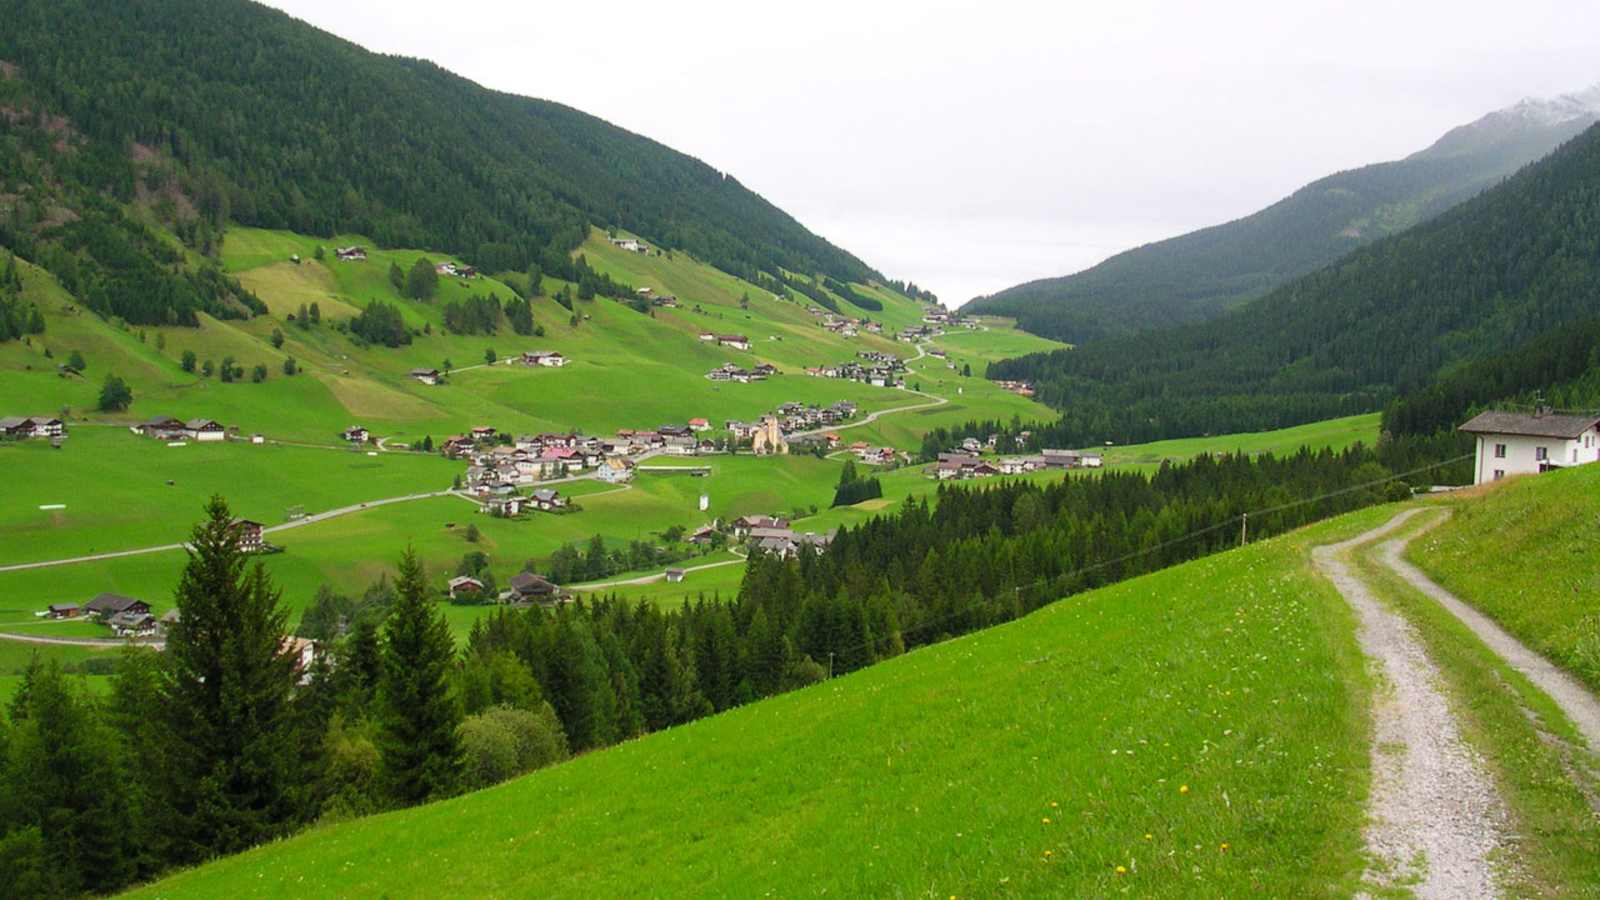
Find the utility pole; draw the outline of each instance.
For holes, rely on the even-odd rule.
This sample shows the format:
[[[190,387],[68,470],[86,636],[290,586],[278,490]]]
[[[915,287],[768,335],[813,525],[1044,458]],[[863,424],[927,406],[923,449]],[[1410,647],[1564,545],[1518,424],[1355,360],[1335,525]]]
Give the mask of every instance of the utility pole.
[[[830,651],[828,656],[829,660],[828,665],[828,679],[831,680],[833,676],[834,652]]]
[[[1247,533],[1248,513],[1243,513],[1241,516],[1241,527],[1240,546],[1243,547],[1247,541]]]

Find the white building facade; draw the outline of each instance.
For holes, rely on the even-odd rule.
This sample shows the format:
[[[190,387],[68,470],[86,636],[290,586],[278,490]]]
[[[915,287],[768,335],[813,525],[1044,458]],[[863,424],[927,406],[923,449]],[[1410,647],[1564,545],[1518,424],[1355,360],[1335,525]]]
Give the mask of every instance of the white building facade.
[[[1458,429],[1475,436],[1474,484],[1482,484],[1513,475],[1531,474],[1600,461],[1600,416],[1557,415],[1546,412],[1530,414],[1490,411],[1479,414]]]

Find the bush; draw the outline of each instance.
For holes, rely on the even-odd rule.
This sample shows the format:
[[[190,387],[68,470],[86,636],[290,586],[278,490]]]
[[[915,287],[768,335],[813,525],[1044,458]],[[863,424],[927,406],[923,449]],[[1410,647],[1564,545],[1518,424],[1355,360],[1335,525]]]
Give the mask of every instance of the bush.
[[[541,703],[537,712],[499,706],[465,719],[460,727],[463,761],[464,786],[470,789],[484,788],[565,759],[569,754],[566,738],[554,711],[548,703]]]

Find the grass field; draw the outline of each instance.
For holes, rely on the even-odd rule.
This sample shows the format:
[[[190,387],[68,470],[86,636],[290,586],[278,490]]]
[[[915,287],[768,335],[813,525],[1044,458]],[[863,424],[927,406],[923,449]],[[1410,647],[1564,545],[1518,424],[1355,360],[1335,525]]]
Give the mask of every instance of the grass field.
[[[1321,421],[1274,431],[1246,433],[1168,440],[1143,444],[1104,448],[1104,458],[1106,465],[1121,466],[1155,467],[1165,460],[1180,461],[1204,453],[1270,453],[1281,455],[1294,452],[1302,447],[1344,449],[1358,442],[1373,446],[1377,442],[1380,414],[1372,413]]]
[[[1021,621],[919,651],[846,677],[586,756],[491,790],[422,808],[325,828],[173,877],[146,891],[149,896],[312,896],[539,895],[588,896],[804,893],[855,896],[1101,896],[1128,891],[1145,896],[1318,895],[1350,893],[1362,868],[1359,837],[1366,780],[1366,684],[1347,609],[1307,566],[1306,545],[1352,534],[1393,513],[1383,508],[1067,600]]]
[[[1502,482],[1490,489],[1464,493],[1483,496],[1452,503],[1453,518],[1412,545],[1407,556],[1444,587],[1458,594],[1544,656],[1583,679],[1593,689],[1600,690],[1600,543],[1596,533],[1595,497],[1600,497],[1600,466],[1593,465]]]

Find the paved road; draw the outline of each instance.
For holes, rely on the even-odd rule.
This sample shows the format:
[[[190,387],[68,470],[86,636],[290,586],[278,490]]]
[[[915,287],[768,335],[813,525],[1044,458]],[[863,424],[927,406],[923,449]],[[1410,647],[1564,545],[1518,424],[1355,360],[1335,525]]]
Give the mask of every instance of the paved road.
[[[1357,614],[1359,646],[1380,679],[1372,704],[1373,726],[1369,749],[1372,777],[1365,842],[1372,865],[1366,877],[1386,887],[1408,886],[1420,898],[1469,898],[1498,896],[1494,855],[1506,842],[1507,816],[1503,802],[1480,758],[1465,741],[1441,687],[1442,674],[1429,658],[1410,622],[1376,597],[1368,585],[1355,574],[1347,556],[1352,550],[1380,539],[1405,525],[1420,509],[1410,509],[1399,514],[1385,524],[1349,540],[1315,548],[1312,555],[1318,572],[1332,582]]]

